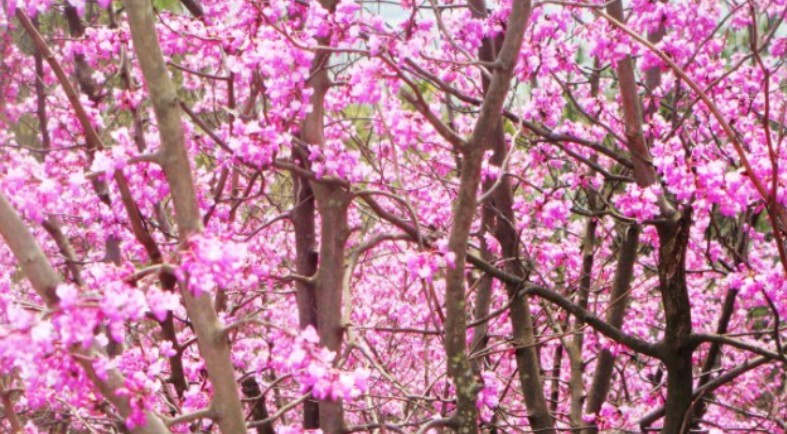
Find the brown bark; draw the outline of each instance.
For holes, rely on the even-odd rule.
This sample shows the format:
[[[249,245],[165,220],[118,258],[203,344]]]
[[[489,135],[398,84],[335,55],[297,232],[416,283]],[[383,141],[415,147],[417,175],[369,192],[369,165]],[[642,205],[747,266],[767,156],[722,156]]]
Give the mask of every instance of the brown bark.
[[[132,196],[125,176],[119,172],[114,175],[116,181],[136,239],[144,246],[149,257],[153,263],[159,264],[164,261],[159,248],[146,226],[142,222],[142,214]],[[178,396],[182,397],[188,387],[182,360],[182,353],[179,351],[169,358],[171,372],[169,380],[173,385]],[[147,148],[144,136],[144,123],[139,110],[135,107],[132,111],[134,141],[140,153],[146,152]],[[168,312],[164,320],[159,322],[163,338],[171,342],[174,348],[179,349],[180,345],[177,339],[177,333],[172,312]],[[120,73],[127,91],[134,90],[135,86],[128,57],[124,55]],[[154,211],[164,233],[170,232],[169,223],[166,216],[163,204],[159,202],[154,205]],[[162,272],[160,276],[160,281],[164,290],[169,291],[174,291],[177,285],[177,281],[172,275]]]
[[[37,46],[34,50],[34,65],[36,77],[35,89],[37,104],[37,113],[39,128],[41,135],[41,147],[44,151],[48,151],[51,147],[51,142],[48,127],[48,120],[46,108],[46,96],[44,82],[44,71],[43,58],[41,50]],[[37,30],[40,27],[37,17],[31,21]]]
[[[518,297],[519,284],[506,283],[506,289],[512,302],[509,316],[512,323],[515,351],[515,355],[520,384],[528,410],[528,419],[533,430],[545,433],[554,433],[554,421],[545,398],[540,363],[535,343],[536,339],[530,309],[529,297]],[[500,245],[505,258],[518,258],[518,237],[514,225],[516,220],[513,211],[513,196],[510,184],[507,179],[498,188],[494,196],[495,206],[501,214],[498,218],[495,235]],[[505,267],[506,271],[521,279],[525,277],[522,267],[516,261],[508,260]]]
[[[78,262],[73,246],[65,235],[62,230],[62,225],[53,217],[45,219],[42,225],[44,228],[50,235],[55,242],[64,258],[68,270],[74,283],[80,286],[83,284],[81,273],[81,268]]]
[[[476,401],[478,385],[469,363],[466,351],[466,308],[464,275],[469,234],[477,203],[476,192],[480,182],[481,165],[484,152],[499,126],[503,103],[508,92],[531,9],[529,0],[518,0],[513,3],[506,34],[495,61],[496,65],[482,104],[473,132],[466,145],[461,148],[462,160],[462,169],[448,242],[449,250],[455,254],[455,266],[446,270],[446,302],[445,345],[449,376],[455,384],[456,394],[456,412],[454,416],[455,428],[461,433],[478,433]],[[529,311],[524,304],[514,302],[511,307],[511,317],[528,319]],[[523,374],[526,380],[532,380],[529,369]],[[521,331],[525,336],[533,330],[525,327]],[[537,360],[526,360],[534,366],[538,366]],[[516,352],[524,356],[523,347]],[[539,389],[537,393],[543,394],[543,389]]]
[[[158,124],[161,143],[161,163],[172,195],[178,232],[181,244],[185,246],[188,238],[202,232],[202,221],[196,198],[180,113],[176,90],[169,76],[158,41],[152,7],[147,0],[124,0],[136,52],[149,92]],[[194,295],[186,287],[182,292],[185,305],[197,336],[197,340],[213,389],[213,406],[217,415],[217,422],[223,433],[246,433],[246,423],[235,378],[228,339],[219,321],[209,294]]]
[[[639,226],[633,224],[625,231],[618,254],[617,264],[609,297],[609,305],[606,310],[605,321],[613,327],[620,328],[623,323],[633,274],[633,268],[636,261],[639,237]],[[585,412],[590,415],[595,415],[599,413],[603,404],[606,400],[610,389],[615,357],[609,350],[605,349],[599,354],[594,374],[587,398]],[[583,430],[583,434],[590,434],[598,431],[594,425]]]
[[[304,309],[304,319],[316,321],[321,344],[330,350],[338,353],[341,349],[343,334],[341,319],[345,247],[348,232],[346,215],[350,197],[341,187],[313,182],[309,182],[321,219],[319,262],[316,272],[316,280],[313,288],[305,287],[301,294],[299,312]],[[307,115],[301,127],[301,135],[307,143],[324,145],[324,98],[330,82],[326,68],[328,53],[322,53],[313,60],[313,74],[309,84],[314,90],[311,100],[313,111]],[[323,431],[330,434],[337,434],[344,431],[343,411],[341,402],[325,400],[319,402],[319,424]],[[302,236],[303,248],[301,260],[306,269],[314,263],[313,241],[308,239],[309,235],[306,231]],[[306,208],[299,211],[313,214],[313,209],[308,209],[309,201],[307,195]],[[313,222],[304,220],[299,222],[308,230]],[[311,318],[312,302],[316,307],[316,316]],[[314,295],[313,301],[308,298],[312,290]],[[308,189],[300,192],[308,195]],[[314,216],[308,214],[304,216],[308,218]]]
[[[575,333],[574,338],[567,349],[569,354],[570,368],[569,386],[570,390],[570,420],[573,427],[583,427],[582,412],[585,397],[584,376],[584,361],[582,357],[584,338],[583,326],[582,322],[577,320],[574,324]],[[578,290],[577,304],[584,309],[587,309],[594,261],[594,255],[597,221],[595,217],[589,217],[586,223],[582,247],[582,265]],[[588,191],[589,205],[590,210],[595,209],[595,192]]]
[[[202,18],[204,14],[203,6],[199,0],[180,0],[184,7],[196,18]]]
[[[634,171],[634,177],[639,187],[648,187],[657,182],[657,174],[651,163],[648,148],[642,128],[643,122],[642,106],[637,89],[633,59],[628,55],[617,62],[616,72],[618,77],[624,120],[625,136],[627,140],[627,145],[631,154]],[[621,0],[611,2],[607,7],[608,14],[619,21],[623,22],[623,8]]]
[[[100,98],[100,89],[93,76],[93,70],[86,61],[84,54],[78,53],[74,55],[75,73],[80,89],[94,104],[98,102]],[[70,35],[75,38],[83,38],[85,31],[85,27],[75,7],[67,5],[64,12],[69,28]]]
[[[266,405],[265,398],[258,383],[254,377],[249,377],[242,382],[242,392],[247,399],[253,399],[252,404],[250,421],[263,421],[269,418],[269,413]],[[272,423],[265,423],[256,427],[257,434],[275,434]]]
[[[338,354],[341,349],[343,338],[342,310],[345,246],[349,231],[347,225],[347,210],[349,203],[349,194],[339,187],[316,184],[313,187],[321,219],[321,234],[320,257],[315,288],[317,309],[317,322],[321,345]],[[319,403],[319,412],[320,426],[325,433],[336,434],[344,432],[343,410],[341,401],[324,400]]]
[[[655,169],[650,165],[648,147],[643,134],[643,123],[642,108],[635,81],[633,60],[628,56],[618,63],[617,69],[624,114],[625,132],[634,165],[634,176],[638,184],[643,187],[651,185],[658,181]],[[622,326],[628,303],[629,293],[637,252],[640,228],[635,225],[627,229],[621,244],[613,285],[610,295],[610,305],[606,312],[606,319],[609,324],[617,328]],[[603,349],[599,355],[585,408],[587,414],[598,414],[609,393],[614,366],[615,358],[609,350]],[[661,73],[658,67],[645,70],[645,82],[648,93],[661,83]],[[616,1],[607,6],[608,13],[617,19],[623,20],[622,2]],[[648,37],[655,43],[663,38],[665,31],[663,23]],[[661,209],[667,214],[671,213],[672,209],[662,198]],[[654,113],[658,107],[652,102],[646,109],[648,114]],[[596,433],[598,428],[591,426],[583,430],[583,433]]]
[[[513,343],[521,390],[528,410],[528,418],[531,428],[539,432],[554,433],[554,422],[545,395],[544,383],[541,374],[541,366],[536,346],[536,341],[530,309],[529,297],[518,297],[519,284],[506,283],[505,287],[512,302],[509,309],[513,332]],[[508,259],[505,266],[506,271],[520,279],[525,279],[525,272],[517,260],[519,256],[519,237],[516,230],[516,217],[513,210],[513,191],[508,177],[501,173],[503,178],[491,196],[489,206],[495,218],[494,234],[501,247],[503,257]],[[502,120],[500,119],[497,126],[488,139],[493,149],[493,154],[490,160],[491,165],[502,167],[507,152]]]
[[[29,280],[38,294],[43,299],[47,306],[56,307],[59,301],[56,291],[57,286],[61,284],[60,276],[51,266],[48,260],[36,241],[27,229],[19,216],[7,200],[4,195],[0,194],[0,233],[19,262],[22,271]]]
[[[47,60],[67,95],[85,131],[88,147],[88,157],[92,160],[93,152],[101,147],[99,138],[94,132],[80,103],[73,87],[68,80],[64,72],[48,48],[45,42],[38,32],[38,20],[31,20],[23,11],[17,11],[17,17],[33,41],[36,55],[35,64],[37,77],[36,90],[38,101],[37,113],[42,137],[42,145],[45,150],[49,148],[50,140],[47,125],[46,104],[43,83],[43,59]],[[80,86],[92,101],[96,104],[95,84],[92,78],[92,71],[87,64],[83,55],[77,54],[75,58],[76,75]],[[65,13],[71,35],[78,38],[83,36],[85,30],[75,8],[71,6],[66,6]],[[111,235],[106,239],[106,253],[105,260],[116,263],[120,263],[120,241],[118,237]],[[97,179],[92,181],[95,192],[101,201],[108,206],[111,202],[106,181]]]
[[[474,310],[474,316],[477,321],[486,317],[489,313],[492,295],[492,285],[493,281],[490,276],[484,274],[479,278]],[[495,211],[492,206],[484,206],[482,210],[482,235],[480,240],[481,248],[481,257],[488,262],[492,259],[483,235],[488,231],[494,231]],[[473,339],[470,352],[478,352],[484,349],[488,342],[488,321],[483,321],[474,327]],[[485,36],[478,51],[478,58],[483,61],[493,61],[499,49],[499,42],[491,38]],[[486,0],[471,0],[467,2],[471,9],[471,15],[476,18],[485,19],[488,15]],[[492,136],[493,149],[497,149],[498,143],[505,147],[505,138],[501,121],[499,127]],[[477,376],[481,374],[484,358],[471,360],[472,370]],[[488,191],[495,186],[494,180],[490,179],[484,183],[483,190]],[[449,128],[454,129],[453,110],[449,104]],[[485,92],[489,86],[489,80],[486,76],[482,76],[482,84]],[[461,160],[456,158],[457,170],[461,171]]]
[[[667,398],[665,403],[666,417],[662,432],[666,434],[679,434],[682,430],[682,426],[687,412],[691,406],[693,389],[692,354],[694,347],[688,341],[692,331],[691,310],[686,282],[685,258],[691,224],[691,209],[685,211],[679,220],[661,224],[657,227],[661,244],[659,248],[659,284],[666,321],[664,341],[664,361],[667,371]]]
[[[699,387],[694,390],[692,397],[693,402],[700,399],[704,396],[712,393],[720,387],[729,384],[741,375],[745,373],[774,361],[772,357],[763,356],[748,360],[718,376]],[[652,431],[649,427],[658,419],[664,416],[666,411],[664,406],[655,409],[640,420],[639,424],[642,431]]]
[[[4,418],[8,420],[10,425],[10,432],[14,434],[22,432],[22,424],[14,408],[14,404],[9,394],[4,387],[2,378],[0,378],[0,410],[2,410]]]
[[[296,229],[296,267],[299,273],[315,277],[314,283],[301,282],[296,286],[300,326],[316,325],[322,346],[339,354],[343,339],[342,308],[345,250],[349,230],[347,226],[347,211],[351,198],[343,187],[321,183],[301,178],[295,182],[295,197],[294,224],[299,225]],[[324,146],[324,97],[330,85],[328,71],[330,52],[320,50],[312,61],[310,78],[307,85],[314,90],[310,100],[312,110],[301,123],[301,137],[305,143]],[[314,401],[306,401],[304,408],[304,428],[312,428],[317,422],[325,434],[338,434],[345,431],[342,401],[321,400],[318,404],[318,417],[314,412]],[[321,219],[319,255],[315,250],[314,235],[315,231],[314,214],[315,204]],[[332,12],[335,8],[336,0],[319,0],[322,7]]]
[[[666,329],[663,344],[663,360],[667,369],[667,388],[666,417],[663,432],[671,434],[680,432],[685,415],[691,404],[693,381],[691,356],[694,348],[687,342],[691,334],[691,310],[685,276],[685,255],[691,224],[691,209],[678,213],[662,194],[659,199],[662,221],[657,226],[659,238],[659,287],[665,314]],[[649,155],[643,132],[642,108],[635,79],[632,59],[628,56],[617,63],[617,71],[622,102],[627,145],[633,158],[634,176],[641,187],[647,187],[658,182],[657,175],[649,160]],[[607,6],[607,14],[618,23],[624,22],[622,1],[617,0]]]
[[[314,276],[317,270],[318,260],[318,253],[316,249],[316,213],[314,196],[309,181],[293,173],[293,191],[295,203],[292,212],[293,229],[295,236],[296,258],[295,266],[297,274],[304,276]],[[315,286],[313,282],[298,280],[295,284],[299,323],[301,329],[311,326],[317,330],[317,310]],[[303,429],[314,429],[319,428],[319,408],[316,400],[310,399],[304,402],[303,415]]]
[[[56,291],[57,286],[62,283],[61,278],[51,265],[38,244],[26,227],[16,211],[11,206],[4,195],[0,194],[0,234],[7,244],[18,261],[23,273],[30,282],[34,289],[50,309],[56,309],[59,301]],[[116,394],[117,390],[124,386],[125,381],[122,375],[115,369],[108,370],[106,380],[99,378],[91,361],[94,357],[98,357],[101,351],[95,344],[91,349],[85,349],[80,346],[70,349],[76,360],[99,391],[117,410],[121,416],[128,417],[131,413],[131,407],[127,398]],[[146,419],[147,423],[143,426],[135,428],[132,432],[136,434],[161,434],[169,432],[159,417],[155,413],[147,412]]]
[[[562,367],[564,349],[564,345],[557,345],[554,350],[553,357],[553,362],[551,374],[552,378],[550,387],[549,408],[550,412],[553,414],[557,411],[560,395],[561,380],[560,375]]]
[[[492,278],[486,274],[482,274],[478,281],[474,283],[477,287],[477,291],[474,310],[474,317],[476,321],[486,317],[489,313],[492,294]],[[484,237],[486,233],[494,231],[495,215],[493,207],[488,205],[482,208],[481,234],[479,238],[481,259],[489,262],[493,259]],[[474,326],[473,340],[470,352],[478,352],[487,346],[488,339],[488,322],[484,321]],[[483,61],[493,62],[499,49],[499,42],[489,37],[484,37],[478,51],[478,58]],[[474,18],[486,19],[488,15],[486,0],[469,0],[468,5]],[[501,125],[493,136],[493,149],[497,149],[497,142],[502,141],[504,147],[505,136]],[[473,369],[476,375],[480,375],[483,359],[472,359]],[[454,114],[452,106],[448,104],[449,129],[454,130]],[[483,191],[489,191],[496,186],[494,180],[490,179],[483,183]],[[489,78],[482,74],[482,85],[485,92],[489,86]],[[461,160],[456,158],[457,171],[461,171]]]
[[[478,323],[473,327],[473,339],[470,349],[470,353],[481,353],[486,347],[489,341],[488,330],[490,321],[484,320],[489,314],[491,303],[493,278],[483,273],[473,284],[477,286],[473,316]],[[481,374],[486,357],[476,357],[471,360],[471,367],[476,376]],[[481,239],[482,249],[482,259],[489,261],[491,256],[486,246],[485,242]],[[485,215],[490,212],[484,210]]]
[[[15,14],[16,17],[27,33],[31,38],[36,50],[50,66],[52,70],[59,82],[84,130],[86,145],[87,143],[89,161],[92,161],[93,155],[95,151],[101,149],[103,146],[100,138],[90,123],[89,118],[79,99],[79,96],[62,67],[58,62],[44,40],[39,33],[30,18],[22,8],[17,8]],[[93,181],[94,190],[104,204],[110,204],[106,182],[102,180],[97,179]]]
[[[539,432],[554,433],[554,421],[546,401],[540,363],[536,347],[536,341],[530,309],[529,297],[519,297],[518,293],[520,284],[505,283],[511,303],[509,316],[512,324],[516,361],[520,384],[528,411],[528,418],[531,428]],[[516,217],[513,211],[513,193],[508,176],[505,177],[492,196],[492,204],[497,215],[495,230],[495,236],[501,246],[503,257],[507,258],[505,270],[519,279],[525,279],[525,271],[516,259],[519,258],[519,238],[515,227]],[[500,165],[505,157],[505,141],[498,141],[491,160],[494,165]]]
[[[456,202],[453,224],[449,238],[449,249],[456,255],[454,267],[449,267],[446,273],[445,343],[449,377],[455,382],[457,403],[456,416],[457,430],[461,433],[477,433],[477,411],[475,404],[478,385],[469,364],[466,352],[466,309],[464,275],[467,245],[470,227],[475,210],[476,190],[480,181],[481,158],[483,153],[481,148],[474,151],[465,153],[459,193]]]
[[[94,151],[103,149],[104,145],[87,117],[84,109],[78,99],[71,96],[76,95],[76,91],[68,80],[62,68],[50,51],[31,20],[19,9],[16,15],[33,40],[37,52],[41,52],[49,63],[64,90],[67,94],[85,133],[88,149],[88,155],[91,159]],[[162,258],[157,245],[141,220],[141,215],[128,187],[125,177],[121,172],[117,172],[114,177],[118,185],[123,203],[136,238],[145,248],[153,263],[161,263]],[[74,261],[75,256],[67,239],[63,236],[57,221],[51,219],[43,225],[53,237],[72,268],[72,275],[79,277],[78,273],[74,273],[74,268],[78,269]],[[77,79],[81,88],[94,103],[98,102],[92,77],[92,70],[83,58],[76,58]],[[172,380],[180,395],[187,388],[180,357],[175,356],[170,359],[172,371]],[[74,7],[67,6],[65,12],[71,35],[75,37],[83,36],[85,29]],[[115,236],[110,236],[106,241],[106,253],[105,260],[117,264],[121,263],[120,240]],[[178,345],[171,312],[161,324],[163,337],[173,342],[175,349]],[[93,185],[100,200],[107,205],[111,204],[105,180],[94,180]],[[144,150],[144,142],[140,142],[142,136],[141,123],[137,124],[138,115],[135,111],[135,129],[138,147]],[[174,278],[162,275],[162,285],[171,290],[174,286]],[[128,63],[121,68],[128,74]],[[115,348],[112,344],[110,349]]]
[[[654,67],[645,70],[645,82],[646,90],[649,95],[652,95],[654,89],[661,85],[661,71],[659,67]],[[648,40],[653,44],[660,42],[663,38],[666,32],[664,24],[664,19],[663,17],[657,28],[648,34]],[[646,113],[652,113],[659,107],[653,103],[646,108]]]
[[[512,323],[515,352],[520,385],[528,411],[528,419],[532,429],[546,433],[554,432],[554,421],[547,403],[533,328],[528,298],[518,299],[518,285],[506,284],[506,289],[512,301],[510,318]],[[516,217],[513,211],[513,193],[509,178],[503,172],[503,166],[507,151],[503,120],[501,116],[496,122],[493,129],[485,139],[487,145],[494,151],[489,163],[500,168],[502,178],[496,189],[490,181],[485,189],[494,188],[489,203],[484,209],[484,213],[489,213],[488,219],[492,221],[495,236],[502,248],[503,257],[510,259],[506,263],[506,271],[521,278],[525,277],[522,268],[514,259],[519,257],[519,239],[516,229]],[[480,61],[494,62],[500,48],[498,43],[490,38],[484,38],[479,54]],[[485,0],[473,0],[469,2],[473,15],[482,18],[488,14]],[[489,79],[483,78],[485,95],[489,95],[491,83]]]
[[[119,189],[121,200],[127,213],[132,231],[135,237],[143,246],[152,262],[158,264],[163,263],[163,257],[157,244],[143,222],[143,217],[137,205],[132,196],[126,177],[120,172],[116,172],[114,177]],[[94,91],[96,87],[92,78],[93,70],[86,62],[83,55],[77,55],[75,59],[77,74],[77,79],[81,89],[93,103],[99,102]],[[169,358],[171,369],[171,380],[179,396],[183,394],[188,386],[186,382],[180,353]],[[71,36],[77,38],[84,36],[85,28],[75,8],[71,6],[66,6],[65,13]],[[164,321],[159,321],[163,337],[173,343],[173,348],[179,348],[172,313],[168,313]],[[146,148],[143,125],[139,111],[133,109],[134,137],[139,152],[143,152]],[[116,236],[111,236],[106,240],[107,250],[105,260],[118,264],[121,262],[120,241]],[[124,61],[121,67],[121,75],[128,89],[132,89],[133,85],[128,59],[124,57]],[[173,276],[164,273],[160,276],[163,288],[172,292],[177,282]],[[85,118],[79,118],[84,129],[88,130],[93,128]],[[107,194],[99,196],[105,203],[110,204],[112,199]],[[103,143],[99,142],[92,145],[99,149],[103,148]],[[45,225],[57,242],[58,237]],[[161,211],[159,203],[155,211]],[[102,187],[100,191],[106,191],[106,187]]]

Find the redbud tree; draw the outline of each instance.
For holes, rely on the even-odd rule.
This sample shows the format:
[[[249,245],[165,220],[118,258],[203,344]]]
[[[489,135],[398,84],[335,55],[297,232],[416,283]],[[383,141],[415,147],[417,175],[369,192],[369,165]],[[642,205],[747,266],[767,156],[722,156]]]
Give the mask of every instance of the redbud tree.
[[[784,432],[787,412],[787,150],[786,0],[24,0],[1,0],[0,19],[0,427],[13,433],[337,433]]]

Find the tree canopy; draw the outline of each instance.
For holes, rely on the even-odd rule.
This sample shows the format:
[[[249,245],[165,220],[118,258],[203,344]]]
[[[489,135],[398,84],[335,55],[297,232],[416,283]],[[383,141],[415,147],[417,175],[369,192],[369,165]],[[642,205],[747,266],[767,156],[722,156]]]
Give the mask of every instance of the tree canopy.
[[[26,0],[0,3],[0,428],[15,433],[407,433],[784,432],[787,428],[787,194],[786,0]]]

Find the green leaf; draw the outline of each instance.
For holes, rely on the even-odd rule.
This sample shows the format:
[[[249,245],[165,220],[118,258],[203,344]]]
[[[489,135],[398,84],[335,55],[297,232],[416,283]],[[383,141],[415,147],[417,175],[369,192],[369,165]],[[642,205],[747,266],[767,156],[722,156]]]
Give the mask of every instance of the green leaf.
[[[179,0],[153,0],[153,5],[156,9],[161,10],[166,10],[174,12],[179,12],[181,7]]]

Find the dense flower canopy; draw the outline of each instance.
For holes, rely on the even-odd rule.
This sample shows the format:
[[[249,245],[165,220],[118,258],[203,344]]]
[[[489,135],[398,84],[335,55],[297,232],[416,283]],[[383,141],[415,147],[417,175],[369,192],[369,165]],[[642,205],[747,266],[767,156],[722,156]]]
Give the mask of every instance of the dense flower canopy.
[[[787,150],[786,0],[399,0],[5,0],[0,3],[0,396],[0,426],[12,432],[220,432],[299,433],[639,431],[785,432],[787,420],[787,253]]]

